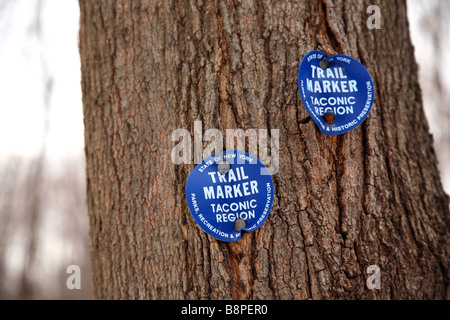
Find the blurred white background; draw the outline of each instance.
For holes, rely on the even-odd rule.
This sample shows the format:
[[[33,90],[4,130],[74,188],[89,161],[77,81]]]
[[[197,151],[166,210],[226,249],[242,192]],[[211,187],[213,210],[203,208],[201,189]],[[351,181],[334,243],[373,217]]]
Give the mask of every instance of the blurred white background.
[[[91,298],[87,209],[85,201],[84,149],[83,122],[80,80],[80,64],[78,44],[79,9],[77,0],[0,0],[0,299],[48,299],[55,298],[64,299]],[[66,286],[67,267],[73,263],[81,267],[82,290],[68,290]]]
[[[87,208],[85,202],[84,152],[83,121],[80,82],[80,62],[78,48],[79,9],[77,0],[0,0],[0,299],[91,299]],[[408,0],[408,6],[411,34],[419,67],[425,111],[435,140],[435,147],[445,191],[450,193],[450,74],[450,48],[449,27],[450,1],[430,0]],[[81,267],[82,290],[67,290],[66,285],[66,269],[71,263]]]

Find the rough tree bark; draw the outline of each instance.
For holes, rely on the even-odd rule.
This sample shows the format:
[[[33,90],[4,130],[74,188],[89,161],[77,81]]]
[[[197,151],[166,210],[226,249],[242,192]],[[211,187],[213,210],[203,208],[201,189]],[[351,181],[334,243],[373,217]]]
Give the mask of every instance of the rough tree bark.
[[[432,140],[423,111],[414,52],[409,35],[405,1],[335,0],[301,1],[250,0],[246,1],[145,1],[80,1],[81,15],[80,44],[87,166],[87,179],[94,294],[99,299],[407,299],[447,298],[448,294],[449,203],[440,182]],[[204,129],[259,128],[280,129],[279,172],[274,175],[275,197],[272,211],[264,225],[255,232],[245,233],[237,244],[216,241],[197,226],[188,210],[185,198],[185,182],[194,165],[176,165],[171,162],[171,132],[179,127],[193,131],[194,120],[202,120]],[[372,75],[376,91],[375,102],[369,117],[357,129],[340,136],[323,136],[308,115],[300,99],[297,82],[297,72],[302,56],[314,49],[350,55],[361,61]],[[368,30],[366,7],[378,3],[382,14],[381,30]],[[366,268],[377,264],[381,270],[381,290],[368,290]]]

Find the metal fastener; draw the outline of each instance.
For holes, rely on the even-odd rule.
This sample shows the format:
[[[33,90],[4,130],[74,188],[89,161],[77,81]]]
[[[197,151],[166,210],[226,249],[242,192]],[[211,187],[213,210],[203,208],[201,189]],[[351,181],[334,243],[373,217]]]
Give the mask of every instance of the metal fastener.
[[[326,69],[329,68],[330,64],[328,60],[325,58],[323,58],[320,62],[319,60],[319,65],[322,69]]]
[[[217,166],[217,170],[220,174],[225,175],[230,169],[230,163],[224,160],[222,160]]]
[[[323,115],[323,117],[324,121],[329,125],[333,124],[336,120],[336,118],[335,114],[331,112],[328,112]]]
[[[246,227],[246,223],[245,220],[238,218],[240,219],[236,219],[234,225],[234,229],[239,232],[240,231]]]

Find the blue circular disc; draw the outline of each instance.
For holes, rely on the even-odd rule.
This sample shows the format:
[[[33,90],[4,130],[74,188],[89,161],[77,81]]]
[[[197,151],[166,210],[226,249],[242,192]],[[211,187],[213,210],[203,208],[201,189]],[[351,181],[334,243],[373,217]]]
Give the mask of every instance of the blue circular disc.
[[[241,236],[241,231],[235,231],[234,224],[237,219],[245,220],[245,231],[254,231],[262,225],[268,216],[272,206],[274,190],[272,178],[266,166],[256,157],[246,152],[238,150],[229,150],[218,154],[213,154],[205,159],[193,169],[188,178],[186,186],[186,197],[189,209],[193,217],[200,227],[210,235],[222,241],[233,242],[239,240]],[[218,164],[225,160],[230,164],[229,169],[226,173],[222,174],[218,172]]]
[[[347,55],[335,55],[330,57],[325,53],[320,51],[314,50],[305,55],[301,62],[298,74],[298,83],[302,101],[305,106],[307,111],[316,123],[323,134],[330,135],[336,135],[345,133],[352,130],[361,124],[369,114],[374,100],[374,91],[373,82],[369,73],[365,67],[357,60]]]

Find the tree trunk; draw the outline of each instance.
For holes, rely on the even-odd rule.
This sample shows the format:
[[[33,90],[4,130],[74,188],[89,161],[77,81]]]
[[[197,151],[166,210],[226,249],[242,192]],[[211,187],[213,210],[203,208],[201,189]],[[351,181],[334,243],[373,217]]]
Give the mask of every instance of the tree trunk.
[[[87,166],[87,184],[94,291],[98,299],[425,299],[448,298],[449,201],[441,186],[431,137],[423,110],[414,52],[409,35],[405,1],[337,0],[301,1],[252,0],[248,1],[108,1],[80,1],[81,15],[80,44]],[[206,234],[195,222],[188,209],[185,194],[186,179],[196,164],[174,164],[171,159],[173,129],[187,128],[193,136],[195,120],[202,121],[203,129],[280,129],[279,170],[273,177],[275,191],[273,208],[266,222],[256,231],[247,233],[236,243],[221,242]],[[324,136],[311,119],[301,101],[297,81],[299,63],[305,54],[314,49],[350,55],[365,64],[374,81],[376,102],[364,124],[341,136]],[[380,6],[382,17],[381,29],[368,30],[366,8],[374,2]],[[381,288],[370,290],[366,284],[371,264],[381,269]]]

